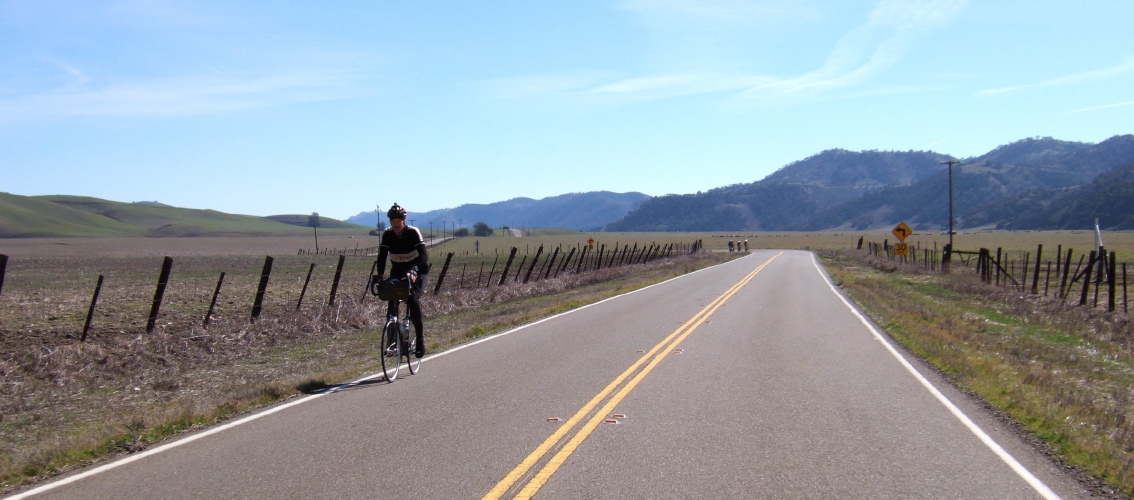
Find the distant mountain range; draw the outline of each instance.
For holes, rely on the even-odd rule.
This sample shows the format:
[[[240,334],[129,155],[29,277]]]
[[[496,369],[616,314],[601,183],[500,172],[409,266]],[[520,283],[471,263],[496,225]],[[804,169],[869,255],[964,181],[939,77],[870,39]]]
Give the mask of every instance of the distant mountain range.
[[[436,210],[418,213],[410,212],[407,218],[417,227],[428,227],[432,223],[435,228],[439,229],[446,225],[452,227],[470,227],[477,222],[482,222],[496,228],[507,226],[514,228],[555,228],[594,231],[602,230],[606,225],[623,218],[633,207],[651,197],[641,193],[617,193],[602,191],[596,192],[566,194],[537,200],[529,198],[518,198],[490,204],[466,204],[453,208]],[[377,212],[369,211],[348,218],[346,222],[375,227],[378,220]],[[386,215],[382,212],[381,220],[386,223]]]
[[[790,164],[759,181],[722,187],[692,194],[651,197],[641,193],[592,192],[567,194],[543,199],[519,198],[491,204],[468,204],[449,209],[410,214],[409,218],[417,227],[487,224],[493,227],[573,229],[583,231],[791,231],[887,229],[903,221],[923,231],[948,228],[949,168],[944,163],[958,159],[941,153],[918,151],[850,151],[833,149]],[[952,169],[955,229],[991,228],[1028,230],[1091,229],[1096,218],[1104,230],[1134,230],[1134,135],[1120,135],[1096,144],[1033,137],[1001,146],[982,156],[960,160]],[[0,193],[0,237],[88,236],[227,236],[307,234],[308,215],[249,216],[173,207],[156,202],[125,203],[80,196],[24,196]],[[363,212],[343,222],[321,217],[320,230],[358,231],[376,227],[377,213]]]
[[[949,174],[945,162],[958,159],[934,152],[850,152],[836,148],[788,165],[759,181],[719,188],[694,194],[655,197],[644,202],[621,219],[606,226],[608,231],[685,231],[874,229],[889,228],[902,221],[923,229],[948,228]],[[1104,229],[1134,229],[1134,135],[1123,135],[1095,144],[1061,141],[1050,138],[1030,138],[1000,147],[980,157],[965,159],[953,167],[954,228],[1049,229],[1092,229],[1096,217]]]

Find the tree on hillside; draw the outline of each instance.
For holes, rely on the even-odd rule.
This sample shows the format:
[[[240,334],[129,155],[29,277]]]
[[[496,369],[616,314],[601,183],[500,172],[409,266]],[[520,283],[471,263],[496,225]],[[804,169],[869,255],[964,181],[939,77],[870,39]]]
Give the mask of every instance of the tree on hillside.
[[[474,228],[473,235],[480,237],[485,237],[493,235],[494,231],[490,226],[483,222],[476,222],[473,227]]]
[[[308,219],[308,226],[313,228],[315,235],[315,239],[316,253],[318,253],[317,227],[321,225],[320,217],[318,212],[313,212]]]

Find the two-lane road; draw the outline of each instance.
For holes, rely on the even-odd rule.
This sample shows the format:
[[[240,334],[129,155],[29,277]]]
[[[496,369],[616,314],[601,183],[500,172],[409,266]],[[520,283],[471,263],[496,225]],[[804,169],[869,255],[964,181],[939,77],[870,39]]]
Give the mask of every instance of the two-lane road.
[[[1079,485],[968,399],[916,363],[909,363],[841,297],[808,251],[759,251],[740,259],[548,319],[427,358],[420,373],[389,384],[379,380],[349,385],[327,394],[306,398],[138,456],[75,475],[32,491],[35,498],[521,498],[1025,498],[1085,497]]]

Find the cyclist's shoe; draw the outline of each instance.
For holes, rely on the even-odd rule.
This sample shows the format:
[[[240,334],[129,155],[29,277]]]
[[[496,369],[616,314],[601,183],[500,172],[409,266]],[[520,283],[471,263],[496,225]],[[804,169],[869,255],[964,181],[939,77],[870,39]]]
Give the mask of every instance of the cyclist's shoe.
[[[415,355],[417,358],[421,358],[425,356],[425,351],[424,340],[421,336],[416,339]]]

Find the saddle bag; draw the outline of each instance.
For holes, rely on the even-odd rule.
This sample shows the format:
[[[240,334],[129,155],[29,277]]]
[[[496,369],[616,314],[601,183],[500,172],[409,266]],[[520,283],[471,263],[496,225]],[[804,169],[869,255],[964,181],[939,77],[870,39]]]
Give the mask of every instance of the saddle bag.
[[[407,278],[392,278],[381,281],[377,285],[377,295],[381,300],[390,301],[399,301],[406,300],[411,294],[410,280]]]

